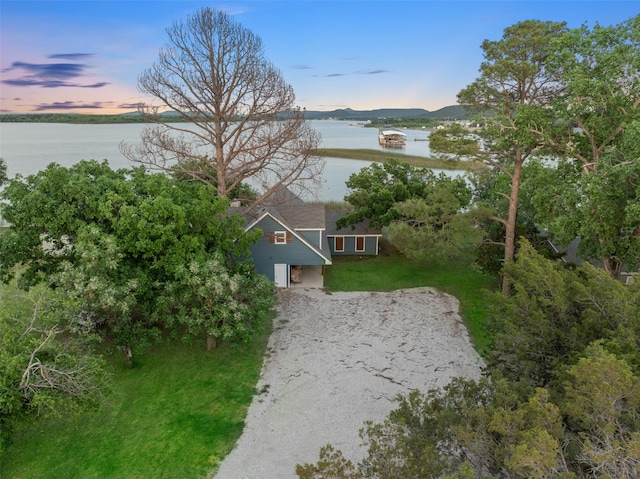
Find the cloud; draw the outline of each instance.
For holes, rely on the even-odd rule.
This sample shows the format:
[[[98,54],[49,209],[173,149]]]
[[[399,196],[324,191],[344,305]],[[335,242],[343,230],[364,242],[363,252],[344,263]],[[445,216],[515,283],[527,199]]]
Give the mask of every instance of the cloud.
[[[10,67],[3,70],[2,73],[7,74],[14,73],[14,77],[1,80],[0,83],[13,86],[28,87],[56,88],[65,87],[94,88],[100,88],[109,84],[106,82],[98,82],[90,84],[82,84],[79,80],[84,76],[89,65],[81,63],[32,63],[16,61],[12,63]],[[77,59],[92,56],[92,54],[80,53],[70,53],[68,54],[57,54],[51,55],[47,58],[52,58]]]
[[[82,75],[87,66],[82,64],[64,63],[40,64],[21,62],[13,62],[9,70],[21,70],[32,76],[37,77],[50,79],[53,78],[75,78]]]
[[[366,69],[362,70],[358,70],[351,73],[331,73],[324,75],[314,75],[314,77],[329,78],[341,77],[345,76],[354,75],[374,75],[378,74],[389,73],[389,71],[384,69]]]
[[[388,70],[380,69],[374,69],[372,70],[360,70],[355,72],[356,74],[369,75],[379,74],[383,73],[387,73],[389,72]]]
[[[313,67],[309,65],[303,64],[299,64],[291,66],[293,69],[302,70],[308,70],[313,69]]]
[[[47,58],[54,59],[60,59],[75,60],[92,57],[96,55],[88,53],[64,53],[62,54],[53,54],[48,56]]]
[[[133,109],[137,110],[141,105],[141,103],[137,102],[139,103],[127,103],[119,104],[118,107],[120,109]]]
[[[17,79],[2,80],[1,83],[13,86],[39,86],[45,88],[73,87],[80,88],[100,88],[110,84],[107,82],[99,82],[92,84],[82,85],[84,84],[73,83],[55,80],[42,80],[31,78],[25,78]]]
[[[63,102],[55,102],[48,104],[41,104],[36,107],[34,111],[61,110],[90,109],[100,109],[112,106],[110,101],[106,104],[102,102],[85,103],[83,104],[71,101],[67,101]]]

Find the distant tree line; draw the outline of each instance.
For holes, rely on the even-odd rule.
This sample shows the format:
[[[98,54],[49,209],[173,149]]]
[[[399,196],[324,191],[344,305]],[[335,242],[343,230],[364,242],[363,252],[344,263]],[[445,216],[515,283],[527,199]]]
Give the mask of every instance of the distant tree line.
[[[149,121],[137,113],[108,115],[96,114],[60,113],[8,113],[0,115],[0,122],[15,123],[55,123],[86,124],[145,123]],[[164,115],[162,121],[173,122],[178,122],[187,121],[175,115]]]

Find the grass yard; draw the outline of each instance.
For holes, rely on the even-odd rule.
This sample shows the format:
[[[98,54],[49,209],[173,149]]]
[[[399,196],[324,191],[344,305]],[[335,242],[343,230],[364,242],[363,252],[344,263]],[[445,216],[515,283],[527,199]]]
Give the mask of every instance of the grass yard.
[[[203,347],[178,343],[158,345],[139,357],[135,368],[131,369],[121,364],[119,356],[113,360],[113,391],[97,411],[59,419],[46,419],[24,428],[15,437],[15,443],[0,456],[0,479],[57,479],[61,478],[100,479],[120,478],[133,479],[193,479],[207,477],[232,448],[242,431],[246,412],[254,394],[270,329],[256,343],[235,346],[223,345],[217,350],[206,352]],[[327,288],[328,292],[363,290],[379,291],[424,286],[435,287],[457,297],[461,304],[461,311],[477,350],[481,351],[487,346],[483,328],[486,312],[482,289],[496,287],[491,278],[466,266],[451,264],[440,266],[413,262],[400,255],[391,254],[375,257],[350,258],[336,257],[327,272]]]
[[[327,291],[388,291],[398,289],[426,286],[433,287],[452,295],[459,300],[462,315],[476,350],[482,354],[489,345],[485,331],[486,305],[483,291],[497,288],[496,280],[464,263],[430,264],[409,260],[402,255],[390,254],[373,257],[334,257],[332,266],[327,269]]]
[[[156,346],[140,357],[135,368],[126,368],[116,360],[113,367],[113,391],[98,410],[67,418],[42,420],[16,434],[15,442],[0,458],[0,479],[29,478],[82,478],[173,479],[205,477],[231,449],[242,432],[247,409],[254,395],[270,328],[265,335],[251,345],[223,345],[216,350],[208,352],[201,347],[176,343]]]
[[[481,163],[471,161],[449,160],[442,160],[437,158],[408,155],[397,151],[391,150],[381,151],[379,150],[367,149],[330,148],[328,149],[321,149],[311,150],[312,153],[323,157],[328,157],[359,160],[384,163],[394,159],[402,163],[406,163],[415,167],[431,168],[447,170],[463,170],[472,171],[484,167]]]

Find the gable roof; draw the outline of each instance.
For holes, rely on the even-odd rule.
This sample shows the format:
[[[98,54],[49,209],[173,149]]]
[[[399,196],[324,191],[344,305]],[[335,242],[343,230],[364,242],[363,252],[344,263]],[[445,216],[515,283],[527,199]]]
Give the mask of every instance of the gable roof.
[[[288,223],[294,228],[300,230],[325,230],[326,225],[324,205],[320,204],[304,204],[302,205],[282,205],[275,207],[275,211]],[[271,212],[273,208],[268,208]]]
[[[257,226],[262,220],[268,216],[281,225],[283,229],[289,232],[325,261],[325,264],[331,264],[331,255],[325,233],[325,209],[323,204],[307,204],[287,188],[274,194],[266,201],[264,206],[245,216],[246,221],[245,232]],[[321,248],[315,245],[298,232],[303,231],[312,231],[316,229],[321,236]]]
[[[245,219],[250,224],[263,216],[264,212],[267,211],[280,222],[288,224],[291,228],[299,230],[319,230],[323,231],[325,228],[325,212],[324,205],[320,204],[309,204],[288,189],[285,188],[276,192],[267,198],[262,206],[245,215]]]
[[[312,243],[306,238],[303,236],[280,214],[278,209],[270,208],[263,208],[260,213],[263,213],[245,226],[245,231],[248,231],[257,226],[264,218],[269,217],[282,226],[283,230],[287,231],[308,247],[312,251],[324,260],[325,264],[331,264],[331,254],[328,248],[328,242],[324,233],[324,228],[313,228],[319,230],[319,234],[322,234],[322,249]]]
[[[277,190],[267,197],[263,202],[263,206],[270,206],[293,205],[302,205],[307,204],[300,197],[287,188],[282,188],[284,189]]]

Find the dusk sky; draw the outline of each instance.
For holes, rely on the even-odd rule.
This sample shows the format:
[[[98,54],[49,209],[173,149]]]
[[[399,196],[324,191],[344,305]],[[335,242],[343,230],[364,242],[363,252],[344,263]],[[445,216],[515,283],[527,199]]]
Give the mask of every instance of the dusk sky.
[[[184,0],[166,1],[142,0],[80,1],[0,0],[0,112],[65,112],[98,114],[133,111],[139,102],[150,101],[137,91],[137,75],[155,61],[159,50],[166,42],[166,30],[175,20],[184,20],[202,5],[225,10],[244,26],[262,38],[266,56],[282,73],[295,90],[298,105],[309,110],[400,108],[424,108],[431,111],[456,103],[456,94],[476,78],[482,55],[480,45],[484,39],[499,40],[505,27],[527,19],[566,21],[569,27],[618,24],[640,13],[640,1],[464,1],[290,0],[198,1]]]

